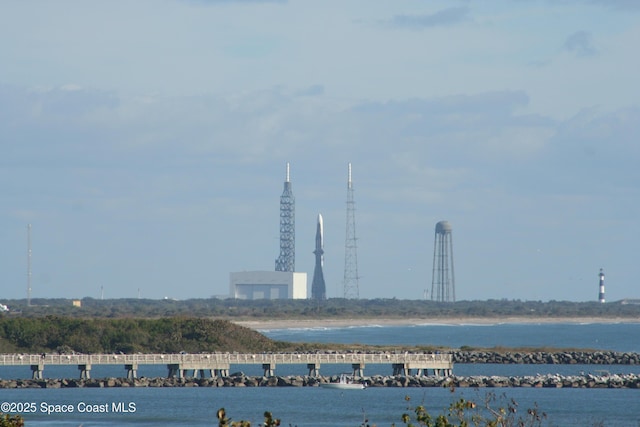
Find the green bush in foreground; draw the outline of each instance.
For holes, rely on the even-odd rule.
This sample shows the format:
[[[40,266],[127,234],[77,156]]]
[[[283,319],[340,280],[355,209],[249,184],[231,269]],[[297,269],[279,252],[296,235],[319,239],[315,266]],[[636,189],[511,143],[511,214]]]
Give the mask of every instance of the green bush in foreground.
[[[0,413],[0,427],[22,427],[25,425],[22,417],[18,415],[12,415]]]
[[[424,406],[408,407],[409,412],[401,414],[402,425],[409,427],[537,427],[541,427],[546,414],[539,411],[537,407],[528,409],[525,414],[518,414],[518,403],[512,399],[508,399],[504,395],[499,398],[493,393],[488,392],[482,405],[478,405],[473,401],[462,398],[451,403],[445,412],[434,417],[428,413]],[[250,427],[251,423],[247,421],[230,421],[223,407],[217,411],[218,427]],[[271,412],[264,412],[265,423],[258,426],[271,427],[280,426],[281,420],[273,418]],[[366,419],[359,427],[375,427],[375,423],[370,425]],[[405,400],[410,403],[410,397],[406,395]],[[396,427],[395,422],[391,427]]]
[[[220,408],[217,412],[218,424],[219,427],[250,427],[251,423],[247,421],[233,421],[226,417],[226,413],[224,408]],[[275,427],[280,426],[280,419],[274,419],[271,412],[265,412],[264,415],[265,420],[263,426],[266,427]]]
[[[518,411],[518,403],[512,399],[508,399],[504,395],[499,398],[493,393],[488,392],[482,405],[478,405],[473,401],[462,398],[451,403],[446,413],[433,417],[427,412],[424,406],[420,405],[412,409],[414,419],[410,413],[402,414],[402,422],[408,427],[415,427],[419,426],[434,427],[540,427],[547,414],[539,411],[537,407],[527,409],[526,414],[520,415]],[[410,401],[408,395],[405,400]],[[497,408],[493,406],[498,404]]]

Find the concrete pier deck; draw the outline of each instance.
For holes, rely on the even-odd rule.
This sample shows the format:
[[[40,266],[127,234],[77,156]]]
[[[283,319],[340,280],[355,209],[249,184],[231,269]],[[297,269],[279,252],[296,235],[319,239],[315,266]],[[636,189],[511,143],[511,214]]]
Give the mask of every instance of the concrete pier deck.
[[[266,376],[273,376],[277,365],[283,364],[294,365],[305,365],[310,376],[320,376],[321,365],[350,365],[355,376],[363,376],[366,364],[389,364],[394,375],[411,375],[413,370],[419,375],[452,376],[453,363],[451,354],[418,353],[374,353],[332,352],[330,353],[209,353],[187,354],[76,354],[69,355],[49,354],[8,354],[0,355],[0,366],[30,366],[33,379],[41,379],[46,365],[77,365],[80,372],[80,378],[89,379],[92,366],[101,365],[122,365],[126,371],[128,378],[136,378],[140,365],[167,365],[169,377],[185,377],[189,372],[198,373],[203,377],[207,371],[213,376],[228,376],[231,365],[261,365]]]

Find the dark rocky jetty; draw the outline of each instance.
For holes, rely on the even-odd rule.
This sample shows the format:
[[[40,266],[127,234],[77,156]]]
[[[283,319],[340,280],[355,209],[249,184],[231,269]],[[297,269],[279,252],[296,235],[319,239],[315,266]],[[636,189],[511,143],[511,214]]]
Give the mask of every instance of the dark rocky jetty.
[[[585,364],[608,365],[635,365],[640,364],[640,354],[635,353],[608,351],[597,351],[593,352],[581,351],[553,352],[505,352],[483,351],[459,351],[457,352],[452,352],[454,363],[471,364]]]
[[[432,387],[477,388],[517,387],[552,388],[640,388],[640,374],[595,375],[591,374],[566,376],[554,374],[529,376],[458,376],[444,377],[422,376],[375,376],[362,378],[367,387]],[[135,379],[115,378],[91,379],[0,380],[0,388],[68,388],[95,387],[99,388],[114,387],[316,387],[323,383],[338,380],[334,377],[289,376],[253,377],[240,374],[222,378],[143,378]]]

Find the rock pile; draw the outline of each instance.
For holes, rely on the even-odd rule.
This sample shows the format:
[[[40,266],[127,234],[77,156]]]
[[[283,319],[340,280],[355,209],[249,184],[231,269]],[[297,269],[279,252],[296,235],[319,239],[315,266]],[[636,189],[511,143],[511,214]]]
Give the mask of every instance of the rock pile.
[[[613,375],[601,376],[593,374],[573,376],[565,376],[554,374],[526,376],[517,377],[513,376],[508,377],[502,376],[471,376],[467,377],[455,376],[443,378],[433,377],[371,377],[368,382],[369,387],[443,387],[466,388],[521,387],[548,388],[640,388],[640,376],[635,374]]]
[[[634,374],[610,375],[588,375],[567,376],[552,374],[531,376],[467,376],[436,377],[430,376],[374,376],[365,378],[364,381],[368,387],[471,387],[475,388],[510,387],[567,388],[640,388],[640,375]],[[220,378],[145,378],[133,379],[115,378],[93,379],[86,380],[78,379],[12,380],[0,380],[0,388],[44,388],[107,387],[316,387],[325,382],[336,381],[336,378],[328,377],[293,376],[253,377],[242,375]]]
[[[486,351],[458,351],[452,353],[454,363],[483,364],[598,364],[608,364],[633,365],[640,364],[640,354],[634,353],[607,351],[586,352],[582,351],[560,352],[505,352],[505,353]]]

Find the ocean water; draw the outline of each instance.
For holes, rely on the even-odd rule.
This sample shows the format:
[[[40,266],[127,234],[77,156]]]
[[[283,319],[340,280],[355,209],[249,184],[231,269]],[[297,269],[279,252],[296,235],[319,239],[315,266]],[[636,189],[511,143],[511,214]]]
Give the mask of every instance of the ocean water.
[[[217,409],[224,407],[228,415],[235,420],[250,420],[255,427],[263,421],[262,414],[268,410],[283,421],[283,426],[316,427],[330,426],[339,427],[359,427],[365,419],[378,426],[401,425],[400,415],[407,411],[407,405],[424,404],[430,413],[439,415],[453,400],[463,397],[482,404],[488,392],[495,392],[499,398],[504,393],[518,402],[520,413],[536,406],[547,413],[546,426],[582,427],[599,425],[612,426],[640,426],[639,390],[599,389],[499,389],[485,390],[459,389],[453,392],[438,388],[374,388],[345,391],[316,388],[214,388],[118,389],[105,389],[15,390],[3,394],[0,401],[8,399],[24,402],[35,402],[38,407],[37,412],[23,414],[29,426],[166,426],[217,426],[215,415]],[[110,409],[109,413],[79,413],[89,405],[105,405]],[[65,404],[73,407],[74,413],[47,413],[40,408],[54,408]],[[131,403],[135,403],[135,412],[119,413],[110,411],[114,402],[129,409]],[[406,396],[410,397],[410,402],[405,401]]]
[[[489,393],[503,394],[518,401],[520,413],[535,405],[548,414],[544,426],[640,426],[640,389],[458,389],[453,391],[437,388],[375,388],[347,391],[292,387],[288,388],[148,388],[30,389],[0,390],[0,403],[11,402],[28,410],[22,413],[29,426],[216,426],[215,412],[223,406],[234,420],[247,419],[256,426],[263,421],[262,413],[268,409],[287,426],[311,427],[316,426],[359,427],[365,419],[378,426],[402,425],[400,415],[408,410],[405,396],[409,396],[411,405],[424,404],[430,413],[439,414],[455,399],[462,397],[481,403]],[[640,324],[617,323],[613,324],[467,325],[423,325],[411,327],[320,328],[264,331],[265,335],[281,340],[375,344],[428,344],[458,347],[462,345],[489,347],[497,345],[593,348],[622,351],[639,351]],[[552,365],[458,365],[453,368],[456,375],[527,375],[539,372],[570,374],[606,369],[613,373],[640,373],[638,366]],[[46,367],[45,377],[77,377],[79,372],[75,369]],[[0,377],[28,377],[31,372],[22,368],[0,368]],[[123,376],[125,370],[113,367],[103,371],[95,366],[91,376]],[[141,367],[139,374],[150,377],[166,375],[166,369],[159,367]],[[390,374],[388,366],[366,366],[364,375]],[[296,366],[277,366],[276,375],[287,375],[296,370]],[[331,368],[321,368],[321,374],[328,375],[341,370],[340,366]],[[242,366],[248,375],[261,375],[259,367],[254,374]],[[106,412],[85,412],[88,408]]]
[[[373,325],[361,327],[329,328],[327,327],[271,330],[265,329],[259,331],[273,339],[293,342],[356,343],[375,345],[428,345],[458,348],[463,346],[480,347],[504,346],[509,347],[542,347],[596,349],[626,352],[640,352],[640,323],[555,323],[521,324],[499,323],[495,324],[427,324],[411,326],[387,326]]]

